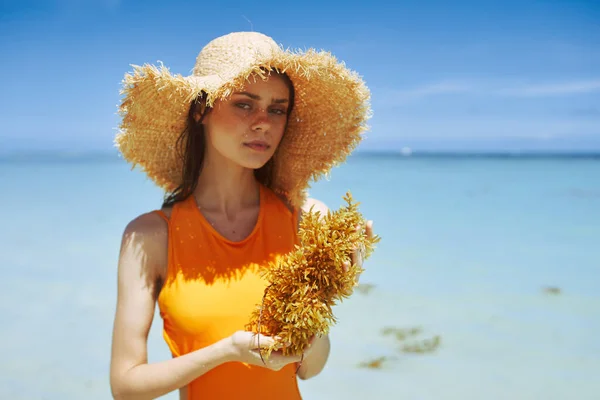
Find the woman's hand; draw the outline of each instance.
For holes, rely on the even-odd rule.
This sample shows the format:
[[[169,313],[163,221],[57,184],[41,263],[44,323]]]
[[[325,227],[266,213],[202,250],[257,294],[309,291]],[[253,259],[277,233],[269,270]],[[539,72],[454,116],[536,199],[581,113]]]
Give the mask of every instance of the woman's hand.
[[[268,358],[265,353],[261,358],[259,346],[264,350],[275,343],[275,338],[268,336],[260,335],[247,331],[237,331],[230,337],[231,343],[231,347],[235,361],[242,362],[267,368],[276,371],[280,370],[287,365],[292,363],[301,362],[303,355],[293,356],[284,356],[278,348],[272,351]],[[304,352],[304,358],[310,353],[312,342]]]
[[[354,252],[351,255],[351,260],[344,263],[344,270],[347,272],[351,265],[356,265],[360,269],[362,269],[365,255],[365,250],[364,245],[356,248]],[[373,221],[369,219],[366,223],[365,229],[368,239],[373,239]],[[363,228],[358,226],[357,231]]]

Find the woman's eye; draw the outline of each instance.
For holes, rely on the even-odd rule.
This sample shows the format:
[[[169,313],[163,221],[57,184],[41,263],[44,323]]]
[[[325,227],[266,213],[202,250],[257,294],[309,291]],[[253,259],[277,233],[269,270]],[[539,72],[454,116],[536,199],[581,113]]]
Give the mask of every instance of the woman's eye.
[[[247,103],[235,103],[236,107],[243,109],[250,109],[250,105]]]
[[[286,114],[286,110],[280,109],[272,109],[271,112],[277,115],[284,115]]]

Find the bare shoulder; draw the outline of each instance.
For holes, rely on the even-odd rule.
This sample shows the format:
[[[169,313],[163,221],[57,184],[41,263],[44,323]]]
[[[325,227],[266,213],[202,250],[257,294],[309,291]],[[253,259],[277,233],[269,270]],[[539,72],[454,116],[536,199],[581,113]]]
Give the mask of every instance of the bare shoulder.
[[[166,270],[168,254],[168,223],[157,212],[149,212],[140,215],[131,220],[125,227],[122,238],[120,260],[120,269],[135,269],[140,275],[145,276],[148,284],[153,286],[154,281],[162,279]],[[168,217],[170,217],[170,210],[163,210]]]
[[[127,224],[123,233],[124,244],[135,240],[137,243],[141,244],[147,242],[146,244],[150,244],[157,241],[168,235],[168,224],[157,212],[147,212],[136,217]],[[170,216],[165,212],[168,218]]]
[[[314,198],[308,197],[302,206],[302,212],[308,212],[312,209],[314,212],[319,211],[322,215],[326,215],[329,210],[326,204],[320,200]]]

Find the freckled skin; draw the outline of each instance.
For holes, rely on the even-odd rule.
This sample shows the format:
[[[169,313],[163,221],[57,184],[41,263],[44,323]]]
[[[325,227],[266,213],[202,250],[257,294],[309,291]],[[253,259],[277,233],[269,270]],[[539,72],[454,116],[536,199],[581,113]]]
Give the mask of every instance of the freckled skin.
[[[207,157],[219,156],[228,159],[239,166],[250,169],[257,169],[263,166],[274,154],[283,136],[286,124],[289,94],[289,90],[283,79],[276,75],[272,75],[266,80],[259,79],[251,80],[244,88],[243,92],[248,94],[235,93],[227,99],[216,101],[212,109],[208,112],[203,121],[207,140],[213,153],[207,153]],[[269,147],[264,151],[255,151],[245,145],[253,141],[262,141]],[[200,120],[200,114],[196,113],[195,119]]]

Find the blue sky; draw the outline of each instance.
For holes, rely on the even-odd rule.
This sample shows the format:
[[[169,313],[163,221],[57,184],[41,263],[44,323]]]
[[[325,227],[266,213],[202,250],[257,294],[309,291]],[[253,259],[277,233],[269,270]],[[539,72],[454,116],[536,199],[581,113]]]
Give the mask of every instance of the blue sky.
[[[372,92],[373,117],[367,140],[360,146],[364,149],[387,149],[408,146],[418,150],[600,150],[600,1],[400,1],[388,6],[379,1],[312,1],[292,2],[73,0],[39,1],[17,0],[0,5],[0,82],[3,94],[0,98],[0,151],[52,149],[112,151],[118,120],[116,113],[121,79],[133,64],[164,62],[174,73],[189,74],[200,48],[212,38],[232,31],[253,30],[268,34],[284,46],[294,48],[316,48],[329,50],[364,77]]]

